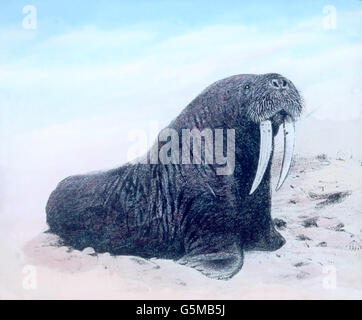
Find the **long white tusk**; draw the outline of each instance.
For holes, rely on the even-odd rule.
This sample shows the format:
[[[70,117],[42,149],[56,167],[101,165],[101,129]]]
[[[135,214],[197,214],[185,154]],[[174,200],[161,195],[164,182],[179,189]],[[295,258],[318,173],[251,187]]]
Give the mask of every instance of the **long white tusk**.
[[[276,189],[278,191],[283,184],[287,176],[290,169],[293,154],[295,141],[295,127],[294,122],[289,119],[286,119],[283,124],[284,134],[284,152],[283,157],[282,166],[278,183]]]
[[[258,165],[256,174],[249,194],[250,195],[255,191],[261,182],[263,178],[264,174],[269,162],[272,150],[272,125],[270,120],[265,120],[260,123],[260,147]]]

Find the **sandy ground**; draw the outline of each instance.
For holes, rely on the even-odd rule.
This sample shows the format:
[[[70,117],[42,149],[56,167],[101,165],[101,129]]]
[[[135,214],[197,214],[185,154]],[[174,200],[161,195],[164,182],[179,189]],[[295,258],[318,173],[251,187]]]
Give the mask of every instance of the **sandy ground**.
[[[155,259],[147,260],[130,256],[112,256],[108,254],[96,254],[90,247],[81,252],[57,245],[58,241],[56,236],[41,232],[46,230],[44,219],[15,222],[9,218],[2,221],[3,239],[0,246],[2,252],[0,274],[0,298],[5,299],[19,298],[24,299],[82,299],[86,298],[105,299],[306,299],[362,299],[362,163],[354,159],[329,157],[321,155],[306,158],[297,156],[289,176],[281,190],[273,193],[273,217],[279,219],[279,229],[287,241],[286,246],[275,252],[246,252],[243,269],[230,281],[221,281],[208,279],[195,270],[177,264],[172,261]],[[272,170],[275,177],[279,161],[277,157]],[[36,234],[27,232],[29,229],[36,230]]]

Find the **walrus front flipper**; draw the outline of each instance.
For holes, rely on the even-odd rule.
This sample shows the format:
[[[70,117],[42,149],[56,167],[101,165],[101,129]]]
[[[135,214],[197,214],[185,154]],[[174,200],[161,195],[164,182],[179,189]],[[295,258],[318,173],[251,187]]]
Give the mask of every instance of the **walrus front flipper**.
[[[234,276],[242,267],[243,263],[243,251],[241,250],[235,244],[227,250],[211,253],[200,254],[192,255],[190,254],[185,256],[177,261],[179,263],[194,268],[210,278],[221,280],[227,280]]]
[[[244,241],[243,246],[244,250],[249,251],[247,250],[268,251],[274,251],[280,249],[286,242],[285,238],[277,231],[276,231],[272,221],[270,223],[270,227],[266,228],[255,229],[252,235],[253,239],[248,241]]]

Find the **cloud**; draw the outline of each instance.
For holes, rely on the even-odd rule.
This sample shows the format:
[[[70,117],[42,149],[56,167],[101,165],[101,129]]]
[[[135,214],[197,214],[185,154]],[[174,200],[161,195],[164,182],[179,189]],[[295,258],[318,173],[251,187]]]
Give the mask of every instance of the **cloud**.
[[[44,47],[56,47],[80,45],[94,45],[95,47],[118,46],[124,43],[128,44],[140,41],[150,40],[154,39],[156,33],[144,30],[120,29],[110,30],[108,31],[102,30],[95,26],[86,26],[81,29],[52,37],[43,43]]]
[[[50,38],[33,45],[22,59],[1,63],[0,93],[5,121],[3,128],[3,136],[19,131],[25,131],[58,123],[107,114],[131,118],[136,112],[149,114],[155,120],[166,122],[170,120],[205,87],[216,80],[237,73],[256,73],[279,72],[292,79],[305,97],[308,112],[315,111],[314,116],[323,119],[354,119],[361,116],[360,91],[357,84],[361,82],[361,43],[344,39],[339,32],[322,30],[319,18],[313,18],[290,30],[262,32],[258,28],[240,25],[209,25],[169,38],[159,38],[159,31],[139,28],[128,28],[105,30],[90,26]],[[349,105],[342,112],[341,104]],[[339,13],[340,23],[345,20]],[[128,52],[127,58],[121,53]],[[58,60],[52,60],[56,55]]]
[[[115,61],[124,60],[130,58],[130,53],[137,56],[137,50],[148,45],[154,40],[157,35],[155,31],[132,28],[121,28],[109,30],[102,30],[95,26],[86,26],[81,29],[50,37],[50,38],[34,47],[31,54],[30,59],[36,63],[39,63],[39,59],[47,59],[60,65],[72,65],[97,64],[103,65],[105,61]]]

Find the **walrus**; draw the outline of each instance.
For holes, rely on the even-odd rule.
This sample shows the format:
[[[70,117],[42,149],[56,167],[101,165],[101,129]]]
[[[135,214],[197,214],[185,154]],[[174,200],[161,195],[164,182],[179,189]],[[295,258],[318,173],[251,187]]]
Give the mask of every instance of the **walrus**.
[[[235,75],[215,82],[198,95],[167,127],[173,132],[180,133],[185,129],[233,130],[235,164],[230,174],[218,174],[219,163],[198,162],[185,164],[174,160],[168,163],[130,162],[109,171],[68,177],[59,183],[50,196],[46,206],[47,221],[50,232],[58,235],[65,245],[81,250],[92,246],[96,252],[108,252],[114,255],[133,255],[145,258],[166,258],[194,268],[210,278],[226,280],[234,276],[242,267],[244,250],[258,250],[275,251],[285,244],[285,239],[275,229],[271,215],[271,162],[274,146],[274,137],[282,125],[284,137],[284,154],[277,189],[281,187],[287,176],[292,159],[294,144],[294,125],[302,111],[302,97],[292,82],[278,73]],[[160,151],[170,139],[158,139],[156,151]],[[146,153],[145,159],[155,158],[154,148]],[[180,138],[179,149],[186,140]],[[224,134],[223,142],[227,142]]]

